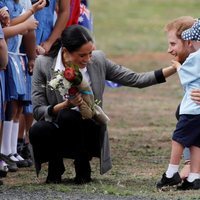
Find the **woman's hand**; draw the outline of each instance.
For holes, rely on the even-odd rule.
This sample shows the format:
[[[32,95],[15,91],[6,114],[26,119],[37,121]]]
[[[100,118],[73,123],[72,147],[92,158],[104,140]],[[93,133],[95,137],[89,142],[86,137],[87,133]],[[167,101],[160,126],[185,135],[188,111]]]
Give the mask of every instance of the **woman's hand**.
[[[197,103],[198,104],[200,104],[200,89],[194,89],[193,91],[192,89],[191,95],[191,99]]]
[[[68,98],[70,99],[68,100],[70,104],[72,104],[74,106],[79,106],[83,103],[83,99],[81,94],[80,93],[76,93],[72,98]]]
[[[175,70],[178,70],[181,66],[181,65],[178,61],[172,60],[171,63],[172,61],[172,66],[177,69]]]

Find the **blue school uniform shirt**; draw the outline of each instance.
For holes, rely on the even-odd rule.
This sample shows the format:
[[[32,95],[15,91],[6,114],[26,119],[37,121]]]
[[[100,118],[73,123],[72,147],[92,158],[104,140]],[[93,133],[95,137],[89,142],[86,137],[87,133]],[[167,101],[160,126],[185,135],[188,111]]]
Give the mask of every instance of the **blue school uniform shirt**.
[[[54,25],[54,13],[56,5],[56,0],[52,0],[50,1],[49,2],[49,6],[42,9],[43,10],[37,11],[34,15],[36,20],[39,21],[39,24],[36,30],[36,43],[39,44],[42,42],[46,41],[49,37],[52,32]]]
[[[23,57],[19,52],[22,36],[18,34],[8,39],[7,43],[8,49],[8,63],[6,71],[5,69],[6,96],[5,94],[6,101],[15,100],[26,100],[28,99],[25,94],[26,94],[26,80],[24,72],[25,72],[25,66],[24,62]],[[22,14],[23,10],[23,8],[20,4],[15,2],[14,0],[0,0],[0,7],[2,7],[6,6],[8,9],[10,16],[11,19],[17,17]]]
[[[21,5],[19,3],[15,3],[15,1],[13,0],[0,0],[0,8],[4,7],[5,6],[7,7],[10,15],[11,20],[12,19],[18,16],[22,13],[23,9]],[[19,47],[20,37],[21,36],[17,35],[13,37],[8,39],[7,43],[8,49],[8,51],[13,52],[19,52]]]
[[[200,113],[200,105],[196,104],[191,98],[191,91],[194,89],[199,89],[200,87],[200,48],[199,50],[193,53],[192,52],[178,70],[178,74],[180,79],[180,81],[183,87],[184,93],[183,99],[182,99],[180,107],[180,114],[184,114],[199,115]]]

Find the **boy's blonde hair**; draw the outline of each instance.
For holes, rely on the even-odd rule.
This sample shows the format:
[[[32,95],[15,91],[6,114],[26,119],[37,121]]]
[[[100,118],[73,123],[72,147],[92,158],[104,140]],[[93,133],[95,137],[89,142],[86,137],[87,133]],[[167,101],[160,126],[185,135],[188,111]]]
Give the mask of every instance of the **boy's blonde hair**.
[[[195,20],[193,17],[189,16],[184,16],[177,18],[174,20],[173,20],[166,25],[164,29],[166,33],[167,32],[168,32],[175,29],[176,33],[177,38],[181,39],[181,35],[183,31],[189,28],[194,24]]]

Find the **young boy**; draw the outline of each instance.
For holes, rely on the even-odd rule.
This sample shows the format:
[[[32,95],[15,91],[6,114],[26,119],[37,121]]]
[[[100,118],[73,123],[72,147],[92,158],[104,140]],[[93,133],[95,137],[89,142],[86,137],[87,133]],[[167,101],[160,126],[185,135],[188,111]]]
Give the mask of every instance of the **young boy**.
[[[177,68],[177,71],[182,85],[184,90],[184,95],[180,107],[180,117],[179,119],[172,137],[172,147],[171,154],[170,163],[167,170],[163,175],[161,179],[157,184],[157,188],[161,188],[167,186],[177,185],[182,182],[180,176],[178,172],[180,160],[184,149],[186,147],[190,148],[191,160],[191,164],[189,176],[184,180],[181,186],[176,188],[181,190],[194,189],[200,189],[200,105],[196,104],[191,98],[191,91],[196,88],[200,88],[200,65],[199,67],[200,59],[200,22],[198,19],[190,29],[185,30],[182,34],[182,38],[190,47],[194,48],[194,52],[190,54],[182,65],[179,62],[173,61],[173,66]]]

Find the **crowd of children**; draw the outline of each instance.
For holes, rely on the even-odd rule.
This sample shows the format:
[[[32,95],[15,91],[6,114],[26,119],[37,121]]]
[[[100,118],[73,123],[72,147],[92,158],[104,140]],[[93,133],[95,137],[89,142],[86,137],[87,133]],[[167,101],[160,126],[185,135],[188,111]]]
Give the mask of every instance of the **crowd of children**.
[[[31,95],[31,77],[36,57],[40,54],[47,54],[52,45],[60,36],[65,27],[73,24],[77,24],[80,16],[80,6],[82,2],[79,0],[40,0],[36,1],[26,0],[0,0],[0,73],[0,177],[5,177],[8,172],[15,172],[22,167],[29,167],[33,164],[29,149],[29,142],[28,133],[29,129],[34,122],[32,114]],[[4,183],[0,180],[0,185]]]

